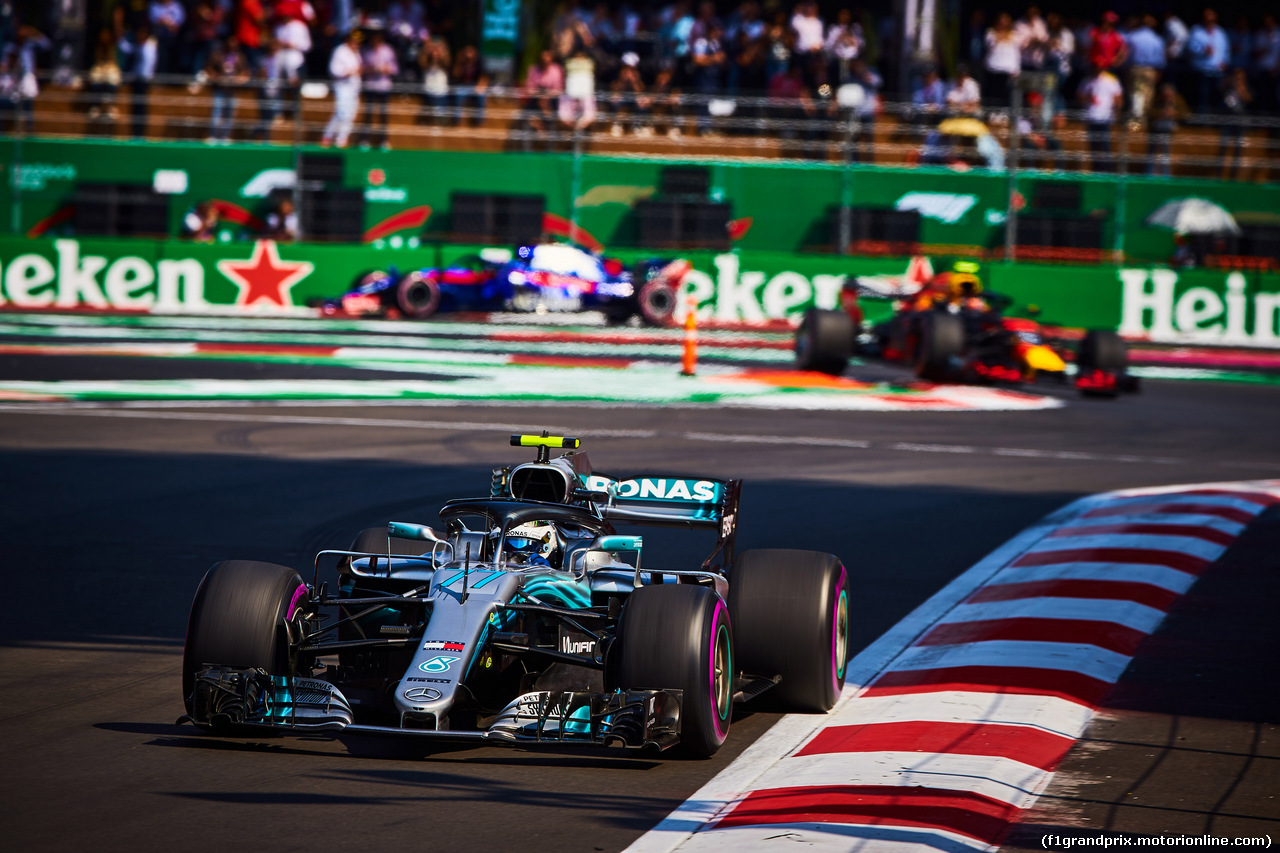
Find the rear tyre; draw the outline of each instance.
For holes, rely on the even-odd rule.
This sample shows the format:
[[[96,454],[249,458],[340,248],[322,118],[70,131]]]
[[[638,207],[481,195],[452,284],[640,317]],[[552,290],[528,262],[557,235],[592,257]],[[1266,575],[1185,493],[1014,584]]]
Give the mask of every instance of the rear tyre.
[[[1080,344],[1077,356],[1077,363],[1082,369],[1101,370],[1112,372],[1119,372],[1127,369],[1128,363],[1127,346],[1117,333],[1107,330],[1094,329],[1087,332]]]
[[[1092,329],[1086,333],[1079,346],[1076,359],[1078,374],[1086,374],[1101,371],[1119,378],[1127,372],[1128,362],[1127,346],[1117,333],[1109,330]],[[1082,389],[1082,393],[1089,396],[1117,396],[1119,385],[1118,381],[1112,390]]]
[[[794,347],[797,369],[825,373],[835,376],[841,376],[848,366],[853,350],[855,335],[854,325],[850,317],[842,311],[815,309],[809,309],[804,315],[797,330]]]
[[[654,279],[641,286],[637,296],[637,311],[643,322],[651,326],[667,327],[673,325],[677,298],[676,290],[666,281],[661,279]]]
[[[441,295],[438,282],[425,276],[419,270],[405,275],[397,285],[395,297],[396,305],[404,316],[413,319],[423,319],[435,314],[440,305]]]
[[[734,665],[732,627],[726,603],[710,588],[693,585],[642,586],[632,593],[620,620],[615,647],[618,658],[610,662],[616,687],[625,690],[682,689],[680,752],[692,758],[708,758],[718,750],[727,736],[731,720]]]
[[[963,321],[959,316],[941,311],[927,311],[920,314],[918,344],[913,364],[916,377],[931,381],[946,380],[954,371],[956,362],[963,351],[965,338]]]
[[[736,648],[740,671],[755,676],[781,676],[781,682],[771,691],[783,704],[799,710],[825,712],[837,702],[844,685],[848,653],[849,609],[846,570],[838,558],[831,554],[797,550],[750,550],[737,555],[729,579],[729,610],[739,638]]]
[[[273,675],[292,675],[287,624],[306,600],[307,588],[296,570],[280,565],[248,561],[224,561],[214,565],[204,577],[196,593],[189,618],[183,659],[183,691],[187,712],[192,713],[192,696],[195,675],[207,665],[241,668],[260,668]]]

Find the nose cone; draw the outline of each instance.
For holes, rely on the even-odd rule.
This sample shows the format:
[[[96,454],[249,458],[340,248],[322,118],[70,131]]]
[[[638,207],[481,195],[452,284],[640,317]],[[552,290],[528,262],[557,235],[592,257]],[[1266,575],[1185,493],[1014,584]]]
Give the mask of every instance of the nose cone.
[[[1024,355],[1027,366],[1032,369],[1039,372],[1064,372],[1065,364],[1060,356],[1050,348],[1042,345],[1028,347]]]

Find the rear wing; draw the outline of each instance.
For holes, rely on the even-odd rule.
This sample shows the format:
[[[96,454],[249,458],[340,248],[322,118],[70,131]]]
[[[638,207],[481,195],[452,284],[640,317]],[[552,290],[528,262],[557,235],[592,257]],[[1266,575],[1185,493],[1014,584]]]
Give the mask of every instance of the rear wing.
[[[742,481],[648,476],[619,479],[596,473],[579,476],[585,492],[580,493],[594,504],[603,518],[613,522],[713,530],[717,532],[717,546],[703,566],[708,570],[727,569],[733,558]]]

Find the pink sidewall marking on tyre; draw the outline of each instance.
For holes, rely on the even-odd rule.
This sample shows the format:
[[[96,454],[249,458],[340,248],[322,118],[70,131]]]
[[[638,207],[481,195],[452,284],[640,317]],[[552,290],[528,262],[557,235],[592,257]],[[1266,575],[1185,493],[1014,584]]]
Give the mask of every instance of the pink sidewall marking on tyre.
[[[716,656],[719,639],[719,634],[722,627],[720,623],[723,614],[727,623],[727,612],[723,603],[717,600],[713,617],[710,635],[710,643],[708,653],[709,687],[713,710],[713,723],[717,737],[721,742],[726,738],[728,729],[727,722],[731,712],[732,702],[727,703],[723,727],[720,712],[716,680]],[[732,650],[730,646],[729,651],[729,658],[726,663],[732,673]]]
[[[838,698],[842,688],[841,681],[845,667],[838,645],[842,640],[847,643],[847,636],[842,639],[840,629],[841,604],[847,601],[847,571],[842,564],[832,616],[831,639],[832,646],[831,653],[832,681],[835,694]],[[847,603],[845,609],[847,614]]]
[[[300,599],[305,595],[307,588],[305,584],[298,587],[293,593],[288,607],[286,613],[286,621],[290,621],[293,617],[296,611]]]

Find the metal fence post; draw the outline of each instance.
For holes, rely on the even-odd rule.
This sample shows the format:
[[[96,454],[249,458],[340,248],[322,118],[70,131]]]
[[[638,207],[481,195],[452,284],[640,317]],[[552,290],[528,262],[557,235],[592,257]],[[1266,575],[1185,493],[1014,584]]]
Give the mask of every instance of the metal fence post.
[[[22,204],[21,195],[21,151],[23,131],[22,124],[22,109],[18,107],[14,109],[14,121],[13,160],[11,167],[11,230],[14,235],[19,235],[21,231]]]
[[[572,166],[571,171],[570,234],[570,240],[575,242],[578,231],[578,201],[581,189],[582,131],[575,121],[573,132]]]
[[[843,152],[843,167],[841,171],[841,193],[838,223],[839,254],[849,254],[852,241],[853,172],[852,167],[855,120],[852,109],[849,109],[844,137]]]
[[[294,209],[298,224],[297,233],[294,238],[300,240],[305,238],[303,222],[307,220],[303,213],[302,170],[301,166],[303,122],[303,106],[301,92],[301,81],[293,89],[294,110],[293,135],[292,141],[294,173],[294,184],[292,194]]]
[[[1009,153],[1007,162],[1008,182],[1004,257],[1006,261],[1016,261],[1017,225],[1017,174],[1019,162],[1020,137],[1018,121],[1022,103],[1022,86],[1015,80],[1012,90],[1009,142]]]
[[[1115,233],[1113,259],[1116,264],[1123,264],[1125,238],[1126,188],[1129,161],[1128,150],[1130,139],[1130,120],[1125,120],[1122,126],[1120,138],[1121,147],[1117,186],[1117,193],[1114,216],[1114,229]]]

